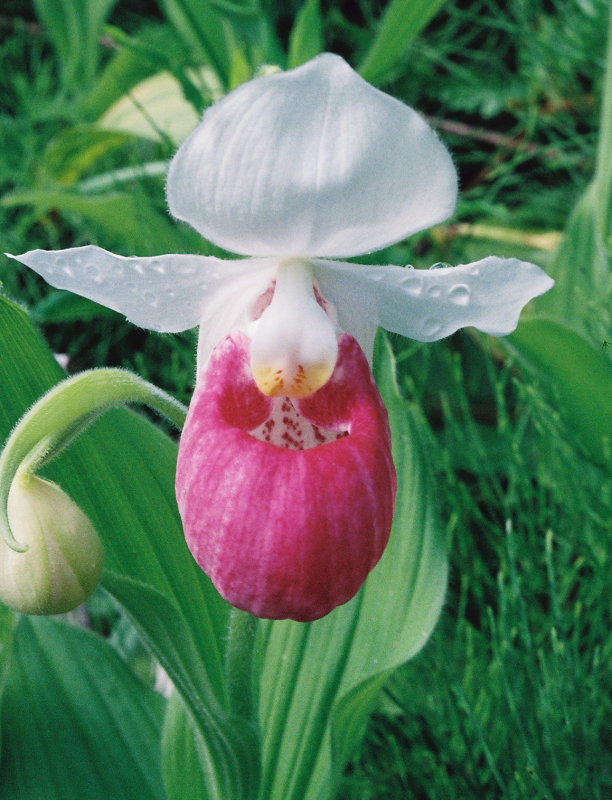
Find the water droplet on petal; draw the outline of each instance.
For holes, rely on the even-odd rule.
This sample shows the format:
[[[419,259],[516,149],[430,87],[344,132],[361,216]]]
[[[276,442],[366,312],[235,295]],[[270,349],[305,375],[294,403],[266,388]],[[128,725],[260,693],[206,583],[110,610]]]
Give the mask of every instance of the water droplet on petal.
[[[403,268],[412,270],[414,269],[414,265],[410,264],[408,264]]]
[[[435,263],[429,267],[430,270],[434,270],[439,269],[448,268],[452,267],[452,265],[446,262],[437,262]]]
[[[142,293],[142,297],[145,303],[153,308],[157,308],[159,303],[159,299],[157,295],[150,291],[146,291]]]
[[[438,319],[432,318],[428,318],[424,320],[422,327],[422,336],[429,337],[437,335],[440,331],[442,327],[442,323]]]
[[[57,258],[52,266],[53,273],[60,272],[69,277],[73,277],[74,273],[67,260],[62,257]]]
[[[94,263],[85,266],[87,277],[92,281],[96,283],[101,283],[103,279],[98,265]]]
[[[420,295],[422,291],[423,281],[422,279],[417,277],[411,276],[407,276],[400,279],[400,284],[403,289],[410,294],[415,296]]]
[[[427,295],[430,297],[435,298],[440,296],[442,291],[442,290],[441,286],[437,285],[432,285],[427,288]]]
[[[469,274],[473,275],[474,276],[478,276],[482,273],[481,272],[480,268],[476,266],[471,266],[468,270]]]
[[[448,293],[448,299],[455,304],[463,306],[468,306],[470,299],[470,290],[468,286],[464,284],[458,284],[450,289]]]
[[[150,261],[149,268],[150,270],[159,274],[165,274],[165,267],[161,261],[157,260]]]

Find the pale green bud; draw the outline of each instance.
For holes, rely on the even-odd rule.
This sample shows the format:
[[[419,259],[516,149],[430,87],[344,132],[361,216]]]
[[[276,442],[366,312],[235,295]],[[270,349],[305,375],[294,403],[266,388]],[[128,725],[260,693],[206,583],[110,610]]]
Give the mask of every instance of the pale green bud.
[[[69,611],[81,604],[91,593],[99,582],[103,568],[104,550],[98,535],[89,519],[70,497],[56,484],[33,475],[18,473],[12,483],[9,494],[7,509],[10,527],[18,541],[29,546],[26,552],[15,552],[0,539],[0,600],[15,610],[29,614],[54,614]]]

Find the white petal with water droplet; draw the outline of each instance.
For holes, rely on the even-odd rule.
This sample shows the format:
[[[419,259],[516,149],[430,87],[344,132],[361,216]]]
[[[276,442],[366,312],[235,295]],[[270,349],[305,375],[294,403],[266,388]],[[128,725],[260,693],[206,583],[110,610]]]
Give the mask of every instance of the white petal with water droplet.
[[[233,321],[273,278],[275,265],[261,260],[224,261],[211,257],[175,254],[150,257],[122,257],[95,246],[77,248],[54,251],[35,250],[12,257],[36,271],[52,286],[79,294],[125,315],[130,322],[145,328],[167,332],[178,332],[215,320],[213,327],[220,333],[208,350],[230,329],[220,323],[219,315],[226,298],[225,316]],[[205,339],[211,327],[204,331]]]
[[[170,210],[212,241],[233,252],[259,256],[309,256],[344,257],[377,250],[447,218],[453,211],[457,189],[456,173],[450,157],[436,135],[414,110],[363,81],[339,56],[324,53],[296,70],[256,79],[239,87],[205,113],[202,123],[181,146],[170,167],[167,188]]]
[[[368,266],[319,260],[315,261],[315,272],[322,295],[337,306],[340,326],[360,340],[353,320],[363,328],[363,318],[386,329],[420,341],[434,341],[449,335],[460,328],[473,326],[486,333],[498,336],[506,335],[516,328],[521,310],[528,301],[550,289],[554,281],[536,265],[516,259],[489,257],[470,264],[429,270],[410,270],[395,266]]]

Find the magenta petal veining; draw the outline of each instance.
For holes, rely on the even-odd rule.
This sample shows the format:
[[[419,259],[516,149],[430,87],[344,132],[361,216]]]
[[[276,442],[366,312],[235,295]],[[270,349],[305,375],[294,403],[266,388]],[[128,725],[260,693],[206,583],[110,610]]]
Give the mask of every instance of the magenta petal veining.
[[[354,596],[385,550],[392,521],[396,484],[387,414],[362,351],[352,336],[340,336],[339,357],[332,377],[322,389],[295,404],[296,413],[289,418],[293,426],[302,425],[308,431],[307,442],[317,441],[316,431],[327,443],[298,450],[295,438],[284,446],[256,438],[252,431],[265,431],[267,419],[282,425],[283,416],[272,416],[275,400],[259,392],[249,369],[249,338],[237,332],[225,338],[216,348],[207,367],[200,375],[181,440],[176,483],[178,501],[189,546],[196,559],[227,601],[260,617],[306,621],[318,619]]]

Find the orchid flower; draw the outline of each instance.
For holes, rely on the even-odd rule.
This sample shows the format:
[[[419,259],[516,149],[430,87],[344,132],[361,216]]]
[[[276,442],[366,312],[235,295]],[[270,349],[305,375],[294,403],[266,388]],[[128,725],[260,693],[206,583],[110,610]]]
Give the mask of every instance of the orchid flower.
[[[35,250],[16,257],[56,287],[74,291],[120,312],[136,325],[170,333],[200,325],[196,387],[180,443],[176,488],[187,541],[193,555],[228,601],[259,616],[307,621],[321,617],[354,596],[383,553],[391,526],[396,486],[387,416],[369,367],[377,325],[420,341],[435,341],[467,325],[498,337],[514,330],[524,303],[551,288],[552,280],[533,264],[491,257],[462,266],[423,270],[393,266],[365,266],[338,260],[377,250],[448,218],[456,204],[457,178],[452,159],[436,135],[415,111],[366,83],[338,56],[325,53],[295,70],[258,78],[239,87],[206,111],[202,121],[181,146],[170,165],[166,190],[171,211],[216,245],[246,258],[232,260],[177,254],[146,258],[117,256],[93,246],[51,252]]]

